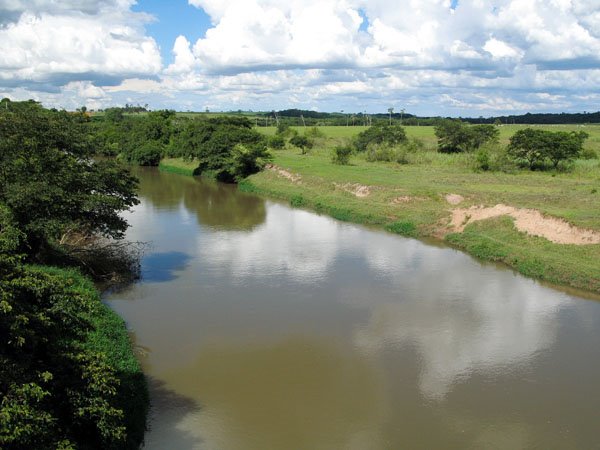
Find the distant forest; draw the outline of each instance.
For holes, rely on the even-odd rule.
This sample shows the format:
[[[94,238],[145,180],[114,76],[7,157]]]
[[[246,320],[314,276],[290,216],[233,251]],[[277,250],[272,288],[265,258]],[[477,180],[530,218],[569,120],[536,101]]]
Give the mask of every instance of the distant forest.
[[[301,125],[303,120],[308,125],[354,125],[371,124],[377,122],[389,121],[390,117],[389,113],[368,114],[364,113],[348,113],[342,112],[330,113],[296,109],[256,113],[257,116],[276,118],[285,122],[292,122]],[[474,124],[492,124],[496,123],[511,124],[584,124],[600,123],[600,111],[591,113],[586,112],[580,113],[528,113],[520,115],[497,116],[485,118],[481,117],[460,117],[459,120]],[[435,125],[442,119],[447,119],[451,117],[421,117],[408,113],[392,112],[391,117],[393,121],[401,121],[405,125]]]
[[[369,114],[362,112],[355,113],[342,111],[338,112],[321,112],[309,110],[293,109],[286,110],[262,112],[245,111],[239,110],[215,114],[238,115],[246,116],[257,126],[271,126],[281,123],[293,126],[346,125],[360,126],[380,124],[390,121],[390,117],[395,123],[399,121],[404,125],[437,125],[441,120],[450,119],[458,120],[474,124],[531,124],[546,125],[569,124],[600,124],[600,111],[594,112],[570,113],[528,113],[520,115],[497,116],[489,117],[460,117],[456,118],[436,116],[422,117],[403,112]],[[104,111],[133,114],[149,112],[148,105],[127,105],[124,107],[110,108]],[[77,111],[86,112],[85,106]],[[197,114],[209,113],[205,111]]]

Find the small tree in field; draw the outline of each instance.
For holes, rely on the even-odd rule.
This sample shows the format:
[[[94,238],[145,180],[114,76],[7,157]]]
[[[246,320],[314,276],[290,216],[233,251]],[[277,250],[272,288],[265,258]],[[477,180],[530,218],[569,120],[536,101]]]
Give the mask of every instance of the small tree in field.
[[[307,150],[312,148],[314,144],[313,143],[310,139],[305,136],[301,135],[296,135],[291,138],[289,142],[290,142],[290,144],[301,149],[301,154],[305,155]]]
[[[525,161],[531,169],[541,165],[545,160],[549,160],[554,168],[557,168],[561,161],[569,161],[579,156],[582,150],[583,143],[588,136],[586,132],[566,132],[562,131],[554,132],[546,130],[542,130],[527,128],[517,131],[510,139],[510,143],[507,150],[508,154],[518,161]]]
[[[450,120],[444,120],[435,127],[435,134],[438,139],[438,151],[444,153],[450,153],[471,152],[477,150],[483,145],[489,142],[494,142],[498,141],[499,131],[494,125],[487,124],[483,125],[469,125],[460,121]]]
[[[548,139],[545,151],[547,157],[552,163],[554,168],[557,168],[559,163],[562,161],[569,161],[578,157],[582,151],[583,143],[589,136],[586,132],[567,132],[561,131],[553,133],[552,139]]]

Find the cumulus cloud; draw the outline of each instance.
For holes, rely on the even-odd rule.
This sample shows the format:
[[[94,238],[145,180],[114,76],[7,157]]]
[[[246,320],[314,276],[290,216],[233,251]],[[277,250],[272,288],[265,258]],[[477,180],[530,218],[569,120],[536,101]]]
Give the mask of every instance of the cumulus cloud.
[[[189,0],[191,7],[203,8],[213,22],[203,37],[194,41],[181,34],[172,44],[173,62],[162,66],[157,44],[143,29],[150,16],[130,11],[135,0],[63,0],[10,0],[0,4],[0,89],[14,98],[24,90],[45,98],[55,98],[70,82],[90,82],[104,91],[108,102],[152,94],[153,107],[196,108],[212,105],[220,109],[265,109],[315,106],[323,110],[381,111],[390,106],[405,106],[420,114],[475,114],[553,110],[594,109],[593,100],[600,91],[600,0],[568,0],[544,1],[498,0],[492,4],[478,0],[408,0],[399,6],[386,0]],[[83,91],[79,101],[88,99]]]
[[[144,75],[149,76],[156,75],[161,69],[160,55],[155,40],[144,35],[143,24],[148,19],[146,15],[132,13],[129,9],[133,2],[129,0],[66,2],[36,0],[32,2],[4,2],[0,14],[6,23],[0,29],[0,85],[45,85],[64,86],[72,81],[93,81],[97,84],[115,84],[128,77]]]

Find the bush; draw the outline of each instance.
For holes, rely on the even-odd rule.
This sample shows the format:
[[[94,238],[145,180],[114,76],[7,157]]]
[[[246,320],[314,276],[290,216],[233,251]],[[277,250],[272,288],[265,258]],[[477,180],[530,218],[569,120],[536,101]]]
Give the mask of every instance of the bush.
[[[235,145],[231,155],[231,163],[228,164],[227,171],[228,176],[232,176],[235,181],[239,181],[244,178],[250,175],[258,172],[263,169],[267,162],[271,160],[272,158],[265,145],[260,143],[250,146],[246,146],[242,144]]]
[[[285,139],[279,134],[278,134],[268,138],[268,146],[272,149],[279,150],[284,148],[285,146]]]
[[[301,149],[301,154],[306,154],[307,150],[312,148],[314,145],[313,141],[308,138],[308,137],[301,135],[295,135],[289,140],[290,144],[296,147]]]
[[[350,145],[343,145],[341,146],[337,146],[333,149],[332,162],[335,164],[344,165],[348,164],[353,150]]]
[[[382,161],[387,162],[391,162],[396,160],[396,150],[391,145],[387,144],[370,144],[366,152],[366,160],[369,162]]]
[[[444,153],[451,153],[470,152],[478,149],[483,145],[487,143],[493,143],[498,141],[499,131],[497,127],[493,125],[469,125],[463,122],[452,120],[442,120],[435,128],[435,134],[438,139],[438,151]]]
[[[587,160],[598,159],[598,155],[596,151],[590,148],[584,148],[579,155],[581,159]]]
[[[491,163],[490,162],[490,155],[488,149],[480,149],[477,154],[476,157],[476,167],[482,171],[486,171],[490,170]]]
[[[305,131],[305,136],[315,139],[318,138],[323,138],[326,136],[325,135],[318,127],[314,126],[309,128]]]
[[[163,151],[163,146],[159,143],[155,141],[147,141],[131,152],[125,155],[129,163],[135,163],[141,166],[159,166]]]
[[[358,134],[354,142],[355,149],[359,152],[364,152],[368,150],[371,145],[386,144],[392,146],[406,142],[407,140],[406,134],[403,127],[396,125],[391,126],[387,125],[383,126],[379,125],[375,125]]]

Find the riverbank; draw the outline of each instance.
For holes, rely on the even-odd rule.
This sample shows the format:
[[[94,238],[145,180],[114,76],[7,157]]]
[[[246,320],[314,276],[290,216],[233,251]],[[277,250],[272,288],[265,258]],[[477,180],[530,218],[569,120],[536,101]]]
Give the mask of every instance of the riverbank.
[[[126,440],[120,448],[133,450],[140,448],[144,438],[149,408],[149,398],[147,382],[144,374],[134,352],[132,343],[125,322],[110,308],[101,301],[99,293],[92,282],[78,271],[73,269],[65,269],[48,266],[33,266],[34,270],[62,279],[63,284],[68,287],[68,294],[75,298],[79,297],[94,305],[87,318],[92,326],[85,336],[83,343],[85,350],[104,355],[104,360],[114,372],[119,382],[115,401],[112,405],[123,412],[123,421],[125,428]]]
[[[600,245],[593,240],[568,244],[551,242],[557,236],[532,235],[536,230],[520,231],[514,226],[519,220],[508,214],[484,214],[498,205],[511,207],[519,213],[539,212],[543,220],[557,221],[569,228],[575,236],[589,234],[600,237],[600,184],[600,165],[598,160],[577,161],[572,171],[564,173],[549,173],[522,171],[510,174],[502,173],[474,172],[470,155],[445,155],[425,150],[408,164],[369,162],[354,156],[349,167],[332,164],[330,151],[325,147],[314,150],[308,157],[293,149],[274,152],[274,164],[264,171],[250,177],[239,185],[242,190],[289,201],[293,205],[312,209],[340,220],[381,226],[387,230],[411,237],[440,239],[481,259],[502,262],[523,274],[543,280],[600,293]],[[451,223],[456,211],[462,212],[463,224]],[[475,215],[482,215],[481,220],[471,220]]]
[[[186,161],[180,158],[165,158],[160,161],[159,166],[159,170],[170,173],[174,173],[184,175],[192,176],[198,174],[197,170],[198,166],[197,162],[193,161]]]

